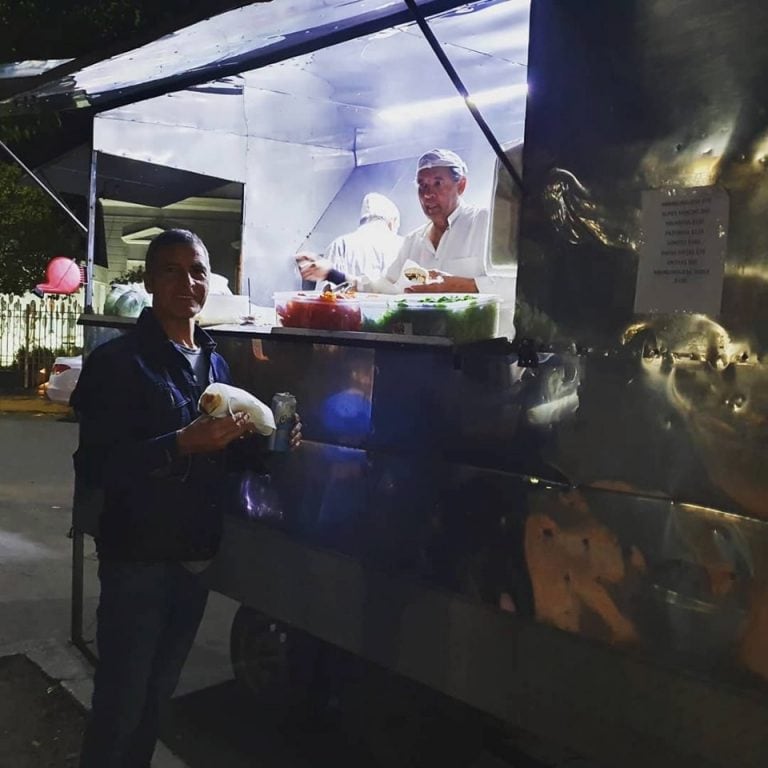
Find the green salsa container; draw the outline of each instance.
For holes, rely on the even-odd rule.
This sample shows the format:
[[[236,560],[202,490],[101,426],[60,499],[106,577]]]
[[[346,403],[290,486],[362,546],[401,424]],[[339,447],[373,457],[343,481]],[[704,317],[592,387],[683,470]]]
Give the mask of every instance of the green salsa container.
[[[498,335],[500,298],[490,294],[438,294],[358,295],[362,312],[361,330],[370,332],[425,336],[439,336],[449,338],[457,344],[493,338]]]

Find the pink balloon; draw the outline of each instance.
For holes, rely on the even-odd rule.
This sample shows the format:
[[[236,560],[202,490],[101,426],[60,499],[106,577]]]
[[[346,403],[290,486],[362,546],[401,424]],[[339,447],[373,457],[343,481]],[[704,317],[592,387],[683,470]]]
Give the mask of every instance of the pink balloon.
[[[36,286],[37,290],[43,293],[54,294],[71,294],[77,291],[82,283],[82,277],[81,270],[77,263],[68,257],[58,256],[51,259],[46,269],[46,281]]]

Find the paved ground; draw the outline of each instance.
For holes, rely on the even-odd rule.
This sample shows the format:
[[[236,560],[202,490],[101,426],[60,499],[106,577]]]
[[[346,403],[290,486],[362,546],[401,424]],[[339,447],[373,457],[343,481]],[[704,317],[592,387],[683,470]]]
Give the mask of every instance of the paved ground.
[[[0,656],[0,766],[18,768],[76,768],[86,716],[85,712],[57,680],[48,676],[24,654]]]
[[[89,704],[92,668],[69,643],[71,596],[71,541],[68,537],[71,515],[72,482],[71,459],[77,440],[77,424],[67,419],[69,409],[35,397],[0,397],[0,604],[0,654],[25,653],[53,678],[62,679],[83,704]],[[231,680],[228,632],[237,604],[221,595],[212,595],[206,615],[177,692],[179,696]],[[84,636],[91,640],[95,632],[95,613],[98,591],[95,554],[92,541],[86,538]],[[158,766],[179,766],[183,763],[161,757]]]
[[[0,466],[0,605],[5,620],[0,623],[0,647],[41,639],[67,642],[70,636],[71,574],[71,541],[68,537],[71,518],[72,479],[71,457],[77,443],[77,424],[69,420],[69,409],[35,397],[9,397],[0,395],[0,450],[4,454]],[[181,694],[231,679],[228,632],[237,604],[224,596],[212,595],[205,619],[179,688]],[[98,589],[93,541],[86,537],[84,634],[87,640],[95,634],[95,611]]]
[[[27,413],[43,415],[66,416],[70,411],[69,406],[54,403],[46,398],[34,395],[14,394],[4,393],[0,392],[0,413]]]
[[[71,541],[68,536],[70,526],[72,487],[71,456],[77,441],[77,424],[67,420],[68,409],[33,398],[0,397],[0,598],[0,656],[22,653],[40,666],[49,676],[61,681],[85,706],[90,702],[92,668],[69,643],[71,594]],[[228,679],[230,675],[225,632],[207,629],[201,635],[184,682],[187,690]],[[88,542],[86,552],[85,605],[85,635],[93,636],[96,600],[98,592],[93,544]],[[214,604],[212,614],[216,622],[223,620],[225,627],[233,608],[225,603],[223,607]],[[163,768],[175,768],[184,764],[161,754],[155,764]]]

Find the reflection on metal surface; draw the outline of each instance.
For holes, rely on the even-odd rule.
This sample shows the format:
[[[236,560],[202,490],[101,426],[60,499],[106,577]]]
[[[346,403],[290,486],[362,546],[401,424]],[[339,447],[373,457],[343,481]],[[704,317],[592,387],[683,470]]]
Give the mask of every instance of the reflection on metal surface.
[[[761,365],[731,363],[719,370],[709,365],[675,365],[669,379],[669,392],[671,400],[679,409],[695,441],[696,451],[703,461],[714,484],[735,501],[745,512],[764,519],[768,518],[765,500],[768,496],[768,476],[765,471],[766,436],[768,428],[768,374]]]
[[[753,628],[764,625],[763,608],[753,597],[756,551],[765,549],[766,533],[755,523],[745,523],[737,517],[712,510],[633,496],[583,489],[564,493],[531,495],[526,526],[526,557],[534,592],[537,618],[564,629],[608,642],[650,649],[660,658],[686,663],[700,670],[729,669],[735,672],[748,649],[748,668],[764,672],[768,651],[757,652]]]
[[[526,521],[525,552],[535,598],[536,617],[562,629],[597,636],[612,643],[631,644],[638,642],[638,633],[632,618],[625,615],[613,592],[614,588],[640,576],[646,569],[645,559],[636,547],[623,548],[617,534],[592,517],[586,498],[578,491],[556,494],[538,494],[530,499],[531,511]]]
[[[257,397],[268,403],[275,391],[283,391],[287,388],[296,395],[306,438],[310,440],[354,447],[364,445],[370,438],[374,389],[374,352],[370,349],[267,339],[251,339],[246,333],[242,338],[227,336],[218,339],[219,349],[229,362],[234,377],[245,384]],[[253,344],[259,342],[255,351]]]
[[[227,358],[237,382],[264,399],[285,383],[297,394],[308,443],[291,461],[291,470],[275,478],[278,491],[275,512],[261,511],[258,515],[311,542],[320,543],[374,563],[396,564],[397,569],[522,615],[533,615],[533,602],[523,548],[528,489],[549,490],[552,481],[540,482],[540,475],[558,475],[542,466],[534,437],[570,415],[571,408],[561,408],[561,401],[576,398],[579,369],[565,358],[545,354],[535,368],[521,368],[514,356],[484,353],[466,358],[458,369],[451,348],[417,351],[388,344],[363,348],[310,344],[288,339],[252,339],[247,333],[218,337],[219,349]],[[486,449],[503,458],[516,431],[520,450],[535,473],[525,476],[481,469],[498,463]],[[236,504],[229,511],[247,516]],[[253,354],[254,341],[258,341],[259,357]]]
[[[451,372],[441,407],[445,409],[440,419],[445,421],[450,441],[442,443],[443,449],[453,459],[488,467],[494,467],[557,483],[564,481],[558,460],[553,461],[552,442],[554,425],[571,423],[579,409],[580,360],[574,355],[543,353],[534,357],[536,364],[524,366],[518,354],[495,351],[467,351],[462,352],[458,371]]]
[[[539,386],[536,398],[537,402],[529,406],[526,413],[529,424],[538,427],[548,427],[564,421],[575,414],[579,406],[578,388],[580,384],[579,367],[566,359],[561,359],[542,369],[540,374],[543,381]],[[543,355],[546,359],[541,362],[546,362],[553,356]]]
[[[723,661],[733,653],[748,607],[747,588],[751,577],[749,545],[741,532],[738,518],[705,508],[673,506],[666,518],[659,556],[651,574],[651,595],[648,607],[666,614],[668,630],[672,637],[671,649],[691,654],[709,663]]]
[[[273,515],[273,522],[306,541],[345,552],[372,566],[385,566],[490,604],[603,642],[652,652],[658,658],[734,681],[742,670],[768,676],[768,651],[762,642],[768,617],[761,603],[768,557],[768,532],[761,523],[711,507],[672,503],[660,493],[654,498],[637,493],[653,477],[642,470],[633,481],[614,442],[606,441],[623,471],[593,478],[593,488],[564,488],[556,484],[557,468],[575,469],[567,459],[566,429],[575,430],[579,445],[588,445],[578,423],[592,423],[598,404],[619,433],[627,433],[608,400],[593,391],[615,391],[611,370],[636,381],[637,408],[651,391],[671,409],[683,407],[670,399],[672,393],[688,391],[677,377],[692,370],[712,376],[732,376],[720,360],[728,343],[721,327],[703,318],[689,318],[690,324],[638,324],[625,334],[627,357],[606,357],[601,368],[578,356],[540,355],[534,367],[519,368],[516,357],[499,348],[455,358],[449,349],[416,350],[387,345],[343,347],[284,339],[221,337],[220,344],[240,384],[267,398],[277,380],[298,392],[309,442],[292,460],[291,471],[275,481],[283,516]],[[541,406],[549,407],[550,419],[531,418]],[[575,396],[578,408],[558,408],[559,402]],[[683,466],[663,467],[670,480]],[[594,436],[605,441],[611,433],[598,429]],[[686,386],[713,386],[685,379]],[[679,452],[691,454],[684,441]]]
[[[243,472],[237,476],[237,482],[232,490],[232,496],[228,508],[233,514],[236,510],[244,517],[251,520],[263,520],[277,522],[281,521],[284,516],[281,500],[269,476],[260,475],[249,472]]]
[[[636,348],[645,359],[662,356],[668,354],[676,358],[687,358],[693,360],[704,360],[713,365],[727,365],[735,354],[743,354],[743,348],[732,349],[730,339],[725,329],[707,316],[699,314],[685,314],[683,315],[663,315],[636,322],[626,328],[622,333],[621,340],[623,345]]]
[[[717,606],[696,598],[684,595],[672,589],[662,587],[655,583],[652,588],[658,595],[660,600],[670,606],[700,613],[712,614],[717,610]]]
[[[489,264],[490,269],[501,274],[516,274],[517,268],[520,210],[522,195],[520,188],[501,163],[496,162],[493,203],[491,210]],[[519,178],[523,178],[523,146],[521,142],[505,149],[508,159],[515,169]],[[513,338],[515,331],[500,327],[500,334]]]
[[[561,349],[580,350],[579,408],[554,426],[542,453],[547,465],[556,466],[575,488],[564,493],[530,494],[526,552],[539,618],[573,632],[614,643],[627,643],[697,672],[740,683],[768,680],[768,527],[766,464],[768,460],[768,238],[764,217],[768,193],[765,120],[758,105],[765,101],[765,49],[748,43],[768,19],[768,11],[757,3],[735,4],[702,0],[692,16],[688,5],[664,0],[638,5],[634,17],[607,0],[573,11],[558,3],[542,3],[534,20],[525,169],[530,196],[524,201],[518,277],[518,333]],[[696,314],[637,315],[633,312],[639,250],[641,193],[652,188],[681,194],[689,187],[716,184],[728,192],[731,207],[720,316]],[[621,46],[596,54],[589,37],[596,25]],[[562,67],[577,51],[585,53],[585,66]],[[702,38],[701,30],[717,25],[717,41]]]
[[[707,134],[700,137],[692,137],[681,135],[677,141],[672,137],[668,140],[652,145],[640,162],[640,170],[649,188],[709,186],[718,182],[722,174],[724,155],[728,148],[734,129],[734,120],[725,125],[714,126]]]
[[[659,316],[636,323],[625,330],[621,341],[640,356],[646,386],[664,394],[692,438],[695,453],[703,463],[710,481],[749,514],[764,518],[768,516],[764,501],[768,486],[763,469],[765,454],[765,428],[768,421],[768,379],[762,365],[757,361],[749,340],[733,341],[723,326],[702,315]]]
[[[637,250],[637,232],[632,226],[636,221],[627,221],[626,216],[620,217],[606,206],[596,201],[589,191],[571,172],[561,168],[553,168],[550,172],[548,182],[542,196],[542,202],[556,231],[571,244],[595,241],[605,246]]]

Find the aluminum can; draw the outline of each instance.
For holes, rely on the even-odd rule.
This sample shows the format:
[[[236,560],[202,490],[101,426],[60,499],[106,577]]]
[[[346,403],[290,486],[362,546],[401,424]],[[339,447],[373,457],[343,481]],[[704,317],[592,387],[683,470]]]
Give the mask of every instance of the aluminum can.
[[[271,406],[275,419],[276,429],[270,437],[269,448],[275,452],[287,452],[290,448],[290,437],[295,421],[297,406],[296,397],[290,393],[284,392],[275,394],[272,399]]]

